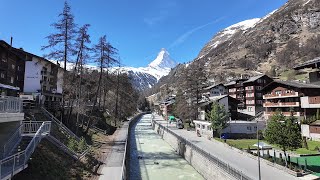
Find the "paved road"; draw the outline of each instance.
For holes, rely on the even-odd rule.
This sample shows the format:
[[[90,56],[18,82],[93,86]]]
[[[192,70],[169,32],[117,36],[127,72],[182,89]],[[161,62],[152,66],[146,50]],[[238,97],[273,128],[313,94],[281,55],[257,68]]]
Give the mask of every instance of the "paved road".
[[[236,150],[232,149],[228,147],[222,143],[215,141],[209,140],[204,137],[198,137],[194,131],[187,131],[183,129],[176,129],[174,124],[169,124],[169,128],[177,134],[183,137],[196,145],[200,148],[204,150],[230,165],[230,166],[235,168],[243,172],[248,176],[254,179],[258,179],[258,164],[257,160],[251,158],[243,154]],[[300,179],[293,176],[283,171],[268,165],[261,161],[261,176],[263,180],[289,180]],[[167,122],[163,120],[162,116],[155,115],[155,120],[167,127]]]

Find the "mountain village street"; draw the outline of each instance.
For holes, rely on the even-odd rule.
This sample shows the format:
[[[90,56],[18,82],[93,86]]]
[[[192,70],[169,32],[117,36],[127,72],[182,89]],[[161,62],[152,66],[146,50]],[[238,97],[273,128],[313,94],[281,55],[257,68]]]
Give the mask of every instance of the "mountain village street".
[[[233,167],[241,171],[253,179],[256,179],[258,176],[258,163],[256,159],[253,159],[226,145],[220,142],[213,140],[209,140],[204,137],[198,137],[194,131],[188,131],[184,129],[178,129],[175,127],[175,123],[168,125],[171,130],[175,133],[182,137],[183,137],[191,142],[195,145],[208,152]],[[261,178],[266,180],[270,179],[277,180],[296,179],[300,179],[285,172],[274,167],[270,166],[265,163],[261,161]],[[155,115],[155,120],[164,126],[167,126],[167,121],[164,121],[161,116]]]

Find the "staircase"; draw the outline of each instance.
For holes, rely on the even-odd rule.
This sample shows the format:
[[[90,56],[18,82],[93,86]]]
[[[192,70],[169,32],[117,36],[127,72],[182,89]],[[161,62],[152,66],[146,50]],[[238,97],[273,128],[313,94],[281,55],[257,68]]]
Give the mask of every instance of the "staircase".
[[[86,143],[86,149],[81,152],[78,151],[76,152],[69,148],[68,145],[69,141],[72,139],[79,143],[81,139],[76,135],[49,112],[46,109],[42,108],[40,110],[30,111],[29,114],[28,119],[33,121],[23,121],[22,123],[11,137],[3,147],[3,154],[0,154],[2,160],[0,160],[0,180],[6,180],[11,178],[18,173],[27,167],[27,162],[37,146],[40,142],[42,138],[46,138],[52,143],[75,159],[80,159],[89,151],[89,147]],[[49,119],[49,121],[44,121]]]
[[[34,151],[37,145],[40,143],[41,139],[49,135],[51,127],[51,122],[47,121],[43,122],[35,122],[25,123],[24,121],[13,135],[8,141],[4,147],[3,159],[0,162],[0,180],[4,180],[12,178],[13,176],[21,171],[27,167],[27,163],[30,157]]]

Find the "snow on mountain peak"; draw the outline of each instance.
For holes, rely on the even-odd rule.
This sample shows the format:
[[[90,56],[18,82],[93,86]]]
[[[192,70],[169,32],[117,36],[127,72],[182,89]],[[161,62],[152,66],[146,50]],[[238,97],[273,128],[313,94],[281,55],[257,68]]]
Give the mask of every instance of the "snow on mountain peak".
[[[162,48],[155,60],[152,61],[148,66],[152,68],[159,69],[169,69],[173,68],[178,64],[172,59],[171,58],[169,52],[164,48]]]

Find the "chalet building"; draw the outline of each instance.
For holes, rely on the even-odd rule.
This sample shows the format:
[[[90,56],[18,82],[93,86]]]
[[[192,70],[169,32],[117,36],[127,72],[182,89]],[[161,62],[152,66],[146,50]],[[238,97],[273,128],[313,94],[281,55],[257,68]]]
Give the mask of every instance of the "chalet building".
[[[217,84],[210,86],[203,89],[204,93],[205,96],[210,97],[219,96],[228,94],[227,88],[222,84]]]
[[[175,102],[175,96],[170,96],[163,101],[159,103],[158,104],[160,113],[159,111],[159,115],[160,114],[167,119],[169,116],[173,114],[174,107],[173,106]]]
[[[20,91],[23,91],[24,85],[24,77],[25,63],[23,58],[17,53],[14,50],[11,46],[4,41],[1,40],[0,43],[0,91],[2,95],[13,96],[17,96]]]
[[[224,85],[228,88],[228,94],[232,97],[236,99],[240,102],[238,105],[238,112],[246,115],[255,116],[262,112],[263,110],[263,97],[262,89],[273,81],[274,80],[266,75],[262,75],[258,76],[255,76],[248,79],[240,79],[232,81]]]
[[[264,93],[263,98],[265,101],[264,105],[265,110],[264,115],[266,119],[273,115],[277,110],[281,111],[285,116],[290,116],[293,109],[293,115],[298,118],[301,119],[315,114],[316,108],[320,107],[320,101],[319,103],[320,95],[320,87],[319,85],[299,83],[295,82],[283,81],[276,80],[263,89]]]
[[[309,125],[305,124],[302,124],[301,127],[301,132],[302,136],[312,140],[320,141],[320,120],[318,120],[314,122]]]
[[[305,62],[301,64],[294,67],[293,69],[298,70],[309,68],[313,69],[309,72],[309,79],[310,83],[315,84],[316,84],[320,85],[320,57],[313,59]]]
[[[15,53],[20,55],[20,56],[24,57],[25,64],[23,93],[21,93],[21,97],[28,100],[33,99],[40,103],[45,105],[48,110],[53,110],[58,109],[62,98],[63,77],[64,71],[60,66],[48,60],[20,49],[14,49]]]
[[[237,119],[237,106],[239,102],[239,101],[232,97],[228,95],[221,95],[219,96],[213,96],[206,99],[202,99],[199,104],[200,108],[198,109],[199,113],[199,117],[197,118],[201,121],[203,121],[207,120],[206,115],[206,113],[210,112],[212,108],[212,104],[215,102],[219,104],[220,105],[224,106],[225,110],[229,113],[230,119]]]

